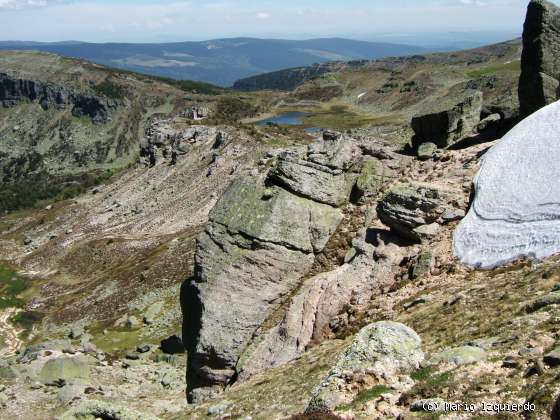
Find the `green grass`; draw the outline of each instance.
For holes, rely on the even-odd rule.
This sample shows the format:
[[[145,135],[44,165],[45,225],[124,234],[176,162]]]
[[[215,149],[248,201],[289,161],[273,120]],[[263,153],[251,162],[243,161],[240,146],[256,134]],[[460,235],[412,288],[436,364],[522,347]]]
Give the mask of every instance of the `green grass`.
[[[126,95],[125,89],[121,86],[108,80],[106,80],[98,84],[93,87],[94,91],[107,97],[113,99],[123,99]]]
[[[29,279],[19,275],[12,269],[6,266],[0,265],[0,309],[4,309],[12,307],[21,307],[24,303],[23,299],[19,298],[18,296],[29,287]]]
[[[238,121],[247,118],[254,117],[258,112],[258,108],[250,102],[241,98],[231,95],[224,95],[219,98],[216,104],[215,119],[227,122]]]
[[[497,64],[491,65],[467,72],[467,76],[471,78],[476,78],[493,75],[497,73],[502,72],[509,71],[520,72],[521,68],[520,60],[516,60],[509,63]]]
[[[166,77],[150,75],[113,67],[104,67],[103,70],[111,76],[120,77],[118,76],[128,75],[147,83],[159,82],[167,84],[187,92],[211,95],[217,95],[226,92],[227,89],[208,83],[189,80],[178,80]]]
[[[303,118],[305,126],[327,128],[338,130],[341,130],[355,128],[367,125],[377,125],[396,124],[400,122],[400,118],[397,116],[375,116],[361,115],[344,109],[339,110],[334,108],[327,111],[319,111]]]
[[[16,314],[10,318],[10,322],[15,325],[16,325],[22,329],[18,336],[22,339],[26,339],[29,335],[33,328],[33,325],[41,321],[44,315],[39,312],[33,311],[21,311]]]
[[[123,327],[116,328],[112,327],[107,329],[106,334],[103,334],[103,330],[95,329],[91,329],[90,332],[93,336],[92,341],[98,348],[107,353],[114,354],[124,354],[129,351],[134,349],[139,345],[147,341],[140,336],[141,328],[130,329]]]
[[[105,181],[112,177],[116,172],[111,170],[98,171],[66,179],[56,179],[46,176],[48,175],[39,176],[34,179],[16,181],[3,184],[0,190],[0,213],[13,211],[45,205],[50,202],[56,202],[72,198],[83,193],[88,189]],[[71,183],[64,185],[67,181],[77,181],[77,183]]]
[[[341,405],[336,408],[337,411],[346,411],[357,407],[380,396],[385,393],[392,392],[390,388],[384,385],[379,385],[369,389],[360,392],[353,401],[349,404],[345,404]]]
[[[430,378],[433,372],[433,368],[429,366],[428,367],[422,368],[414,372],[410,375],[413,380],[418,382],[419,381],[425,381]]]

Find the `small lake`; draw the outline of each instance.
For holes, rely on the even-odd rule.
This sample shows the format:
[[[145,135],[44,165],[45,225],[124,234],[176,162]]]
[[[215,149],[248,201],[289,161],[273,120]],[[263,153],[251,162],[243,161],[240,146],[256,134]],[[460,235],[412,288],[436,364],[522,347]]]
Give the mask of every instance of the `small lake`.
[[[257,121],[256,124],[260,126],[272,125],[297,126],[303,125],[303,119],[310,114],[305,112],[292,111],[280,114],[272,117]],[[304,130],[311,134],[315,134],[319,133],[324,130],[319,127],[309,127]]]
[[[257,125],[264,126],[271,124],[284,125],[288,125],[295,126],[303,124],[303,118],[310,114],[303,112],[291,111],[293,112],[288,112],[264,119],[256,122]]]

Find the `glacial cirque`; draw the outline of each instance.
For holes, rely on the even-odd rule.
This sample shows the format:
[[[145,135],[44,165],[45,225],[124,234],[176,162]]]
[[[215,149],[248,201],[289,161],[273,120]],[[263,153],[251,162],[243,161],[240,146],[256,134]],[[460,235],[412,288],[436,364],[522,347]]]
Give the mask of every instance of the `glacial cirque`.
[[[454,253],[466,265],[483,268],[493,268],[523,256],[541,259],[560,252],[560,165],[560,102],[556,102],[542,109],[521,122],[484,156],[480,171],[475,178],[475,198],[470,210],[455,232],[454,237]]]

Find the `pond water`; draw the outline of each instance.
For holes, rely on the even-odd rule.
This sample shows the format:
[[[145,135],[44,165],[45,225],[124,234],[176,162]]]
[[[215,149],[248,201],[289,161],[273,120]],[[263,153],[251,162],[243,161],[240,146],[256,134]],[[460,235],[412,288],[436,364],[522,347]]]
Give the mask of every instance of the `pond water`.
[[[257,120],[257,124],[261,126],[265,126],[270,124],[285,125],[290,125],[295,126],[303,124],[303,118],[310,114],[303,112],[291,111],[293,112],[288,112],[258,121]]]
[[[302,119],[311,114],[304,112],[293,111],[284,113],[268,118],[261,120],[256,122],[257,125],[264,126],[271,124],[293,126],[299,126],[304,124]],[[319,127],[308,127],[304,130],[310,134],[317,134],[324,130]]]

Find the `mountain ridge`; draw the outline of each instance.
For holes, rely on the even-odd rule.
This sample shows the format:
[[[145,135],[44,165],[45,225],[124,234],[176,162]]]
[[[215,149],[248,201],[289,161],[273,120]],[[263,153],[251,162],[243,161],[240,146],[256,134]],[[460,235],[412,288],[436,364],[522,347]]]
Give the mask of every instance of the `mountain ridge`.
[[[361,41],[342,38],[319,38],[304,40],[245,38],[240,37],[196,42],[191,41],[166,43],[94,43],[74,41],[65,41],[53,43],[42,43],[23,41],[0,41],[0,50],[13,49],[49,52],[65,56],[89,60],[102,65],[159,76],[207,82],[229,87],[237,79],[290,67],[295,67],[336,60],[372,59],[398,55],[407,55],[426,51],[424,48],[403,44]]]

